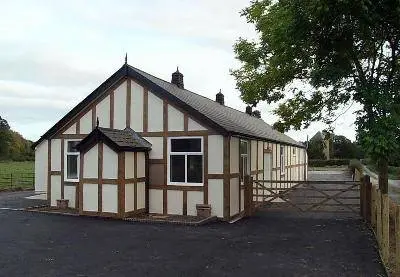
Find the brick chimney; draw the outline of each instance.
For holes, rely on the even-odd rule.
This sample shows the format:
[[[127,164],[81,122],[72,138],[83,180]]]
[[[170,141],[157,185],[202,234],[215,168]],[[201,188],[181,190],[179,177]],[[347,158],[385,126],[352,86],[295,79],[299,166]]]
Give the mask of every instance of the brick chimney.
[[[246,110],[245,111],[248,115],[252,115],[252,108],[249,104],[247,107],[246,105]]]
[[[179,72],[178,66],[176,72],[172,73],[172,76],[171,83],[176,85],[178,87],[182,89],[184,89],[183,74]]]
[[[252,113],[253,116],[257,118],[261,119],[261,112],[258,110],[254,110]]]
[[[224,105],[224,96],[221,91],[221,89],[216,95],[216,99],[215,101],[221,105]]]

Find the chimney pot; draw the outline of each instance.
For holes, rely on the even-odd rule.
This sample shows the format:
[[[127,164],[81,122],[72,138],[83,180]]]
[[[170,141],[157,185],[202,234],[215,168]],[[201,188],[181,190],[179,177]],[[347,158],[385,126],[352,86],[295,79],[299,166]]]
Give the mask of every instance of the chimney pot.
[[[178,66],[176,72],[172,73],[172,76],[171,83],[176,85],[178,87],[182,89],[184,89],[183,74],[179,72]]]
[[[249,104],[247,107],[246,105],[246,111],[245,112],[250,115],[252,115],[252,108]]]
[[[221,105],[224,105],[224,96],[221,91],[221,89],[216,95],[216,99],[215,101]]]

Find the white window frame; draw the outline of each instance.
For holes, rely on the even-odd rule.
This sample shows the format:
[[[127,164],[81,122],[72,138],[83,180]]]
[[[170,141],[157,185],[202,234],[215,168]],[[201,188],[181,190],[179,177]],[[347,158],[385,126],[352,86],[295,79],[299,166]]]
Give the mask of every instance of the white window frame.
[[[167,162],[167,185],[172,185],[193,186],[203,186],[204,184],[204,150],[203,137],[195,136],[185,136],[181,137],[168,137],[168,141]],[[203,182],[201,183],[193,183],[187,182],[187,156],[190,155],[197,155],[202,156],[202,165],[203,163],[202,178]],[[185,155],[185,182],[172,182],[171,180],[170,169],[170,160],[171,154],[174,155]],[[171,149],[171,141],[176,139],[200,139],[201,141],[201,151],[199,152],[172,152]]]
[[[285,148],[284,146],[280,146],[280,174],[283,175],[285,174]]]
[[[65,142],[63,146],[65,151],[64,152],[64,175],[64,181],[71,182],[79,182],[80,176],[80,152],[68,152],[68,142],[72,142],[76,141],[78,142],[81,140],[77,139],[67,139],[69,140],[65,140]],[[69,155],[73,155],[78,156],[77,161],[77,179],[68,179],[68,173],[67,175],[68,170],[67,165],[68,167],[67,158]]]
[[[247,159],[247,167],[245,171],[244,163],[241,165],[243,170],[243,176],[240,176],[241,184],[245,183],[244,182],[244,178],[246,174],[250,175],[251,171],[250,166],[251,161],[250,154],[250,143],[252,143],[248,140],[240,139],[239,142],[239,163],[242,163],[242,157],[246,157]],[[247,146],[247,153],[245,154],[240,153],[241,147],[241,141],[246,142]]]

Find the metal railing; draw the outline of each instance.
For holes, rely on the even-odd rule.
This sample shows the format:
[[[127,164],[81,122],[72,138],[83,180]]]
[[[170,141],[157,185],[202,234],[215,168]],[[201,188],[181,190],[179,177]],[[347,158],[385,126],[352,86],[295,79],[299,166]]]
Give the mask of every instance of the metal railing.
[[[15,190],[30,189],[34,189],[34,173],[0,173],[0,190]]]

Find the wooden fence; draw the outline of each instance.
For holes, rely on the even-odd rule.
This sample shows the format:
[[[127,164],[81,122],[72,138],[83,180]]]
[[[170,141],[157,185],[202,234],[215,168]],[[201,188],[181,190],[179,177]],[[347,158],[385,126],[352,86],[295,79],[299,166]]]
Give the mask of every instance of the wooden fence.
[[[34,173],[11,173],[3,174],[5,173],[0,173],[0,190],[15,190],[30,189],[34,189]]]
[[[361,215],[370,225],[374,232],[379,248],[380,255],[385,266],[393,274],[399,274],[393,276],[400,276],[400,205],[396,204],[389,199],[388,194],[382,194],[376,181],[372,181],[368,175],[362,176],[356,169],[355,179],[361,181],[360,194],[360,211]]]

